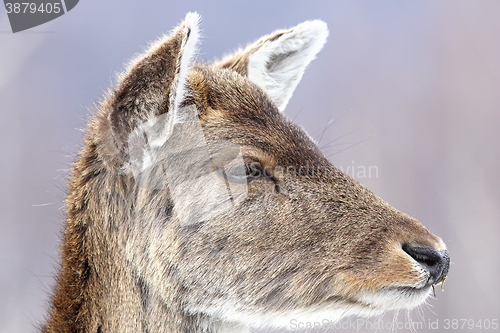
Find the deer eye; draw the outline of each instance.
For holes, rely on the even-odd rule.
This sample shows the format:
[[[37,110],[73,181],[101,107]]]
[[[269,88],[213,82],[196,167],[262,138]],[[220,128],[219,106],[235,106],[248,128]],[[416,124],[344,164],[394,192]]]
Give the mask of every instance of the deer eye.
[[[225,169],[225,174],[228,180],[232,182],[241,184],[255,180],[266,175],[260,163],[256,162],[251,162],[244,164],[239,164],[235,166]]]
[[[259,178],[263,176],[266,176],[264,171],[260,163],[254,162],[245,165],[246,169],[246,175],[247,181],[251,181]]]

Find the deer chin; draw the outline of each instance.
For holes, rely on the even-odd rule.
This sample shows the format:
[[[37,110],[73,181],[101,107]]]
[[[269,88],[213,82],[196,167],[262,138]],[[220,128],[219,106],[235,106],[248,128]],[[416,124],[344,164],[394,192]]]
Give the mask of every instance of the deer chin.
[[[415,287],[411,286],[405,286],[385,287],[375,291],[363,292],[357,299],[357,304],[364,305],[372,311],[381,312],[392,310],[405,308],[406,309],[411,309],[423,304],[431,294],[432,286],[423,284],[425,285]]]
[[[316,323],[329,324],[337,322],[345,317],[354,316],[359,316],[368,317],[382,314],[385,311],[376,309],[367,304],[355,302],[349,299],[340,301],[338,298],[336,301],[322,303],[298,309],[259,311],[251,311],[239,308],[237,304],[230,305],[226,304],[221,308],[217,309],[212,309],[205,313],[214,318],[219,318],[220,323],[230,323],[247,327],[258,328],[280,328],[289,330],[300,327],[301,323]]]
[[[305,323],[321,323],[321,325],[329,325],[349,316],[371,317],[381,315],[387,311],[402,309],[410,309],[421,305],[431,294],[432,286],[424,284],[418,287],[406,286],[384,287],[378,290],[361,292],[357,297],[332,296],[323,303],[312,305],[299,309],[256,311],[251,311],[247,308],[242,308],[239,303],[230,304],[226,303],[210,310],[204,309],[204,313],[219,319],[221,323],[231,323],[256,328],[263,328],[267,327],[291,329]]]
[[[370,317],[382,315],[385,311],[404,309],[410,309],[423,304],[432,292],[432,286],[427,285],[416,287],[407,286],[397,287],[386,287],[375,291],[363,292],[358,298],[343,298],[339,296],[332,297],[332,301],[322,304],[295,311],[274,316],[274,318],[267,318],[266,323],[271,323],[274,319],[276,326],[283,327],[292,327],[289,325],[299,322],[311,322],[331,324],[350,316]]]

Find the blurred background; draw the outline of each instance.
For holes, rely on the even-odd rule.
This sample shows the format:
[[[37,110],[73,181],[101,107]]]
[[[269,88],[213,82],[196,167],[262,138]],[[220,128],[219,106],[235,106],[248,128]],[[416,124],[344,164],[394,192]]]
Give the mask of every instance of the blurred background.
[[[447,243],[452,261],[444,293],[436,289],[436,297],[417,311],[385,314],[376,332],[389,332],[392,321],[399,325],[397,332],[410,332],[409,323],[419,332],[445,330],[446,320],[458,320],[458,326],[449,328],[455,332],[468,331],[472,319],[476,332],[486,330],[487,321],[500,320],[500,84],[500,0],[358,1],[107,1],[85,0],[61,18],[17,34],[11,32],[5,9],[0,9],[0,333],[34,332],[45,316],[57,262],[68,168],[81,144],[82,130],[92,108],[126,62],[153,40],[174,27],[189,10],[201,13],[203,36],[199,56],[202,60],[212,60],[277,29],[291,27],[308,19],[322,19],[329,25],[330,37],[323,50],[309,67],[285,111],[307,130],[334,164],[341,167],[395,207],[417,218]],[[313,332],[373,332],[377,326],[355,327],[356,318],[349,318],[340,326],[320,324]],[[469,320],[462,330],[460,319]]]

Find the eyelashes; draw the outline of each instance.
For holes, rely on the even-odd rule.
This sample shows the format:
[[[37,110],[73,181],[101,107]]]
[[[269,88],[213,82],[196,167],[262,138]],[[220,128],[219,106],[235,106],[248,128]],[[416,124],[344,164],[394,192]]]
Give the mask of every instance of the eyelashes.
[[[262,167],[261,163],[257,162],[250,162],[243,165],[239,165],[225,170],[226,176],[230,182],[241,183],[245,182],[249,183],[256,180],[261,179],[268,179],[273,181],[277,181],[266,169]]]

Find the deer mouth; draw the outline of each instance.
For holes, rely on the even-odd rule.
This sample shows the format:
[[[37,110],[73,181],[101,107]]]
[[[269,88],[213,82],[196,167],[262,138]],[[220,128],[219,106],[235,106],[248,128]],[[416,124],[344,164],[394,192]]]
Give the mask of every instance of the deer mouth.
[[[357,303],[374,311],[384,311],[403,308],[410,309],[418,306],[425,302],[427,298],[431,295],[433,289],[433,285],[426,284],[418,287],[404,286],[385,287],[377,291],[373,291],[362,293],[358,299]]]
[[[397,287],[393,288],[394,292],[399,294],[405,298],[401,301],[408,303],[410,308],[418,305],[424,302],[431,294],[431,290],[433,290],[433,285],[427,284],[421,287]]]

